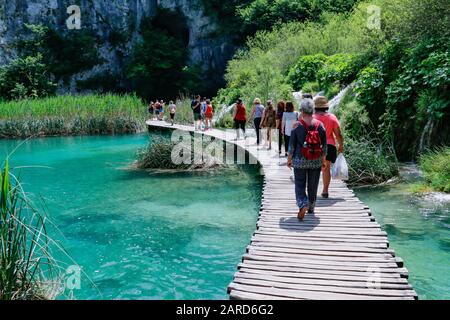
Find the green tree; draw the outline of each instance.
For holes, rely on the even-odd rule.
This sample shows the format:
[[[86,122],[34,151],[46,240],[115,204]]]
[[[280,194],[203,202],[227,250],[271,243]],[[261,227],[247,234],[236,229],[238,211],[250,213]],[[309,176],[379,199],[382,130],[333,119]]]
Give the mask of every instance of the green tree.
[[[37,54],[36,56],[30,56],[23,58],[19,58],[12,61],[8,64],[0,67],[0,97],[4,98],[8,100],[14,99],[35,98],[43,97],[54,94],[56,86],[51,80],[46,66],[43,62],[43,58],[41,54]]]

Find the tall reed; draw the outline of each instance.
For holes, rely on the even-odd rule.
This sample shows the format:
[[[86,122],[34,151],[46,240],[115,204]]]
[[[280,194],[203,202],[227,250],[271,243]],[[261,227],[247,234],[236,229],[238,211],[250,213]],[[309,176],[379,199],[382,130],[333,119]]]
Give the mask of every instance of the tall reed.
[[[0,189],[0,300],[53,299],[60,289],[61,279],[57,262],[52,256],[50,248],[50,241],[47,235],[46,224],[46,218],[32,206],[20,184],[9,171],[8,161],[5,161],[4,167],[1,172]]]
[[[67,95],[51,97],[42,99],[33,99],[5,102],[0,102],[0,138],[24,138],[34,136],[77,135],[102,134],[123,134],[140,132],[145,128],[146,112],[146,107],[140,98],[134,95],[121,95],[108,94],[104,95],[96,95],[74,96]]]

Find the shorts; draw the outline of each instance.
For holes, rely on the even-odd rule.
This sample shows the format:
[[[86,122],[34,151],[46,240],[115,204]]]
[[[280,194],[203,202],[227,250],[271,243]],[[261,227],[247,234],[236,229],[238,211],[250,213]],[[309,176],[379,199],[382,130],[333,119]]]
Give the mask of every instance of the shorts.
[[[328,145],[327,148],[327,153],[326,160],[329,161],[334,164],[336,162],[337,156],[337,150],[336,146],[332,145]]]
[[[234,129],[241,129],[245,131],[246,121],[238,120],[234,120]]]
[[[195,121],[199,121],[203,119],[202,118],[201,114],[197,113],[194,113],[194,119]]]

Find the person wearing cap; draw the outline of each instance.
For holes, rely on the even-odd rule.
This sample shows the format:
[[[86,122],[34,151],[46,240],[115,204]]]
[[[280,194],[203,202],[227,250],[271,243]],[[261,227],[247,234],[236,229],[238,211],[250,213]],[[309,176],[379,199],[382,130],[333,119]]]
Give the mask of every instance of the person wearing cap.
[[[315,98],[315,113],[314,118],[322,122],[327,132],[327,154],[325,164],[322,171],[323,177],[323,187],[322,198],[329,198],[329,188],[331,180],[331,165],[335,163],[337,158],[337,153],[343,153],[344,149],[344,139],[341,132],[339,120],[337,118],[334,114],[328,112],[329,108],[328,100],[324,97],[320,96]],[[336,144],[337,146],[336,140],[339,145],[337,150]]]
[[[254,120],[254,124],[256,133],[257,141],[257,145],[259,146],[261,141],[260,140],[262,118],[265,110],[264,106],[261,104],[261,100],[259,98],[255,98],[254,101],[254,106],[251,112],[250,119],[253,118]]]
[[[304,99],[301,104],[301,123],[291,133],[290,144],[287,165],[290,169],[294,168],[296,202],[299,208],[298,219],[302,220],[306,213],[314,214],[321,171],[327,152],[327,143],[326,130],[322,123],[313,117],[314,111],[314,101],[310,99]],[[321,145],[316,150],[321,153],[316,155],[308,160],[303,151],[309,145],[306,143],[307,137],[313,130],[320,138]]]
[[[246,128],[245,130],[247,118],[246,113],[246,108],[244,104],[243,103],[242,99],[238,99],[235,106],[233,116],[234,123],[234,127],[236,131],[236,140],[240,138],[240,129],[243,131],[244,135],[244,139],[246,139]]]

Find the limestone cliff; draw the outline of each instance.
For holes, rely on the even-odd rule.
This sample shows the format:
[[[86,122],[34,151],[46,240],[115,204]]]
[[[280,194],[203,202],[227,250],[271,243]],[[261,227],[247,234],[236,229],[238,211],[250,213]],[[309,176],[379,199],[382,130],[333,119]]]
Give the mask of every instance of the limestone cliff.
[[[217,36],[218,22],[206,14],[201,0],[0,0],[0,64],[6,63],[16,55],[14,44],[26,31],[25,24],[45,24],[63,32],[67,30],[66,21],[69,16],[66,9],[71,5],[78,5],[81,10],[81,27],[92,29],[102,41],[99,47],[99,52],[105,62],[86,72],[81,73],[74,76],[69,87],[59,88],[64,91],[75,91],[75,80],[85,79],[95,74],[105,71],[116,73],[120,71],[133,45],[139,38],[138,29],[143,18],[154,15],[158,7],[176,10],[186,20],[189,31],[189,40],[190,64],[200,64],[211,79],[219,82],[227,62],[235,50],[226,36]],[[110,43],[109,37],[112,31],[126,35],[126,43],[119,47]]]

